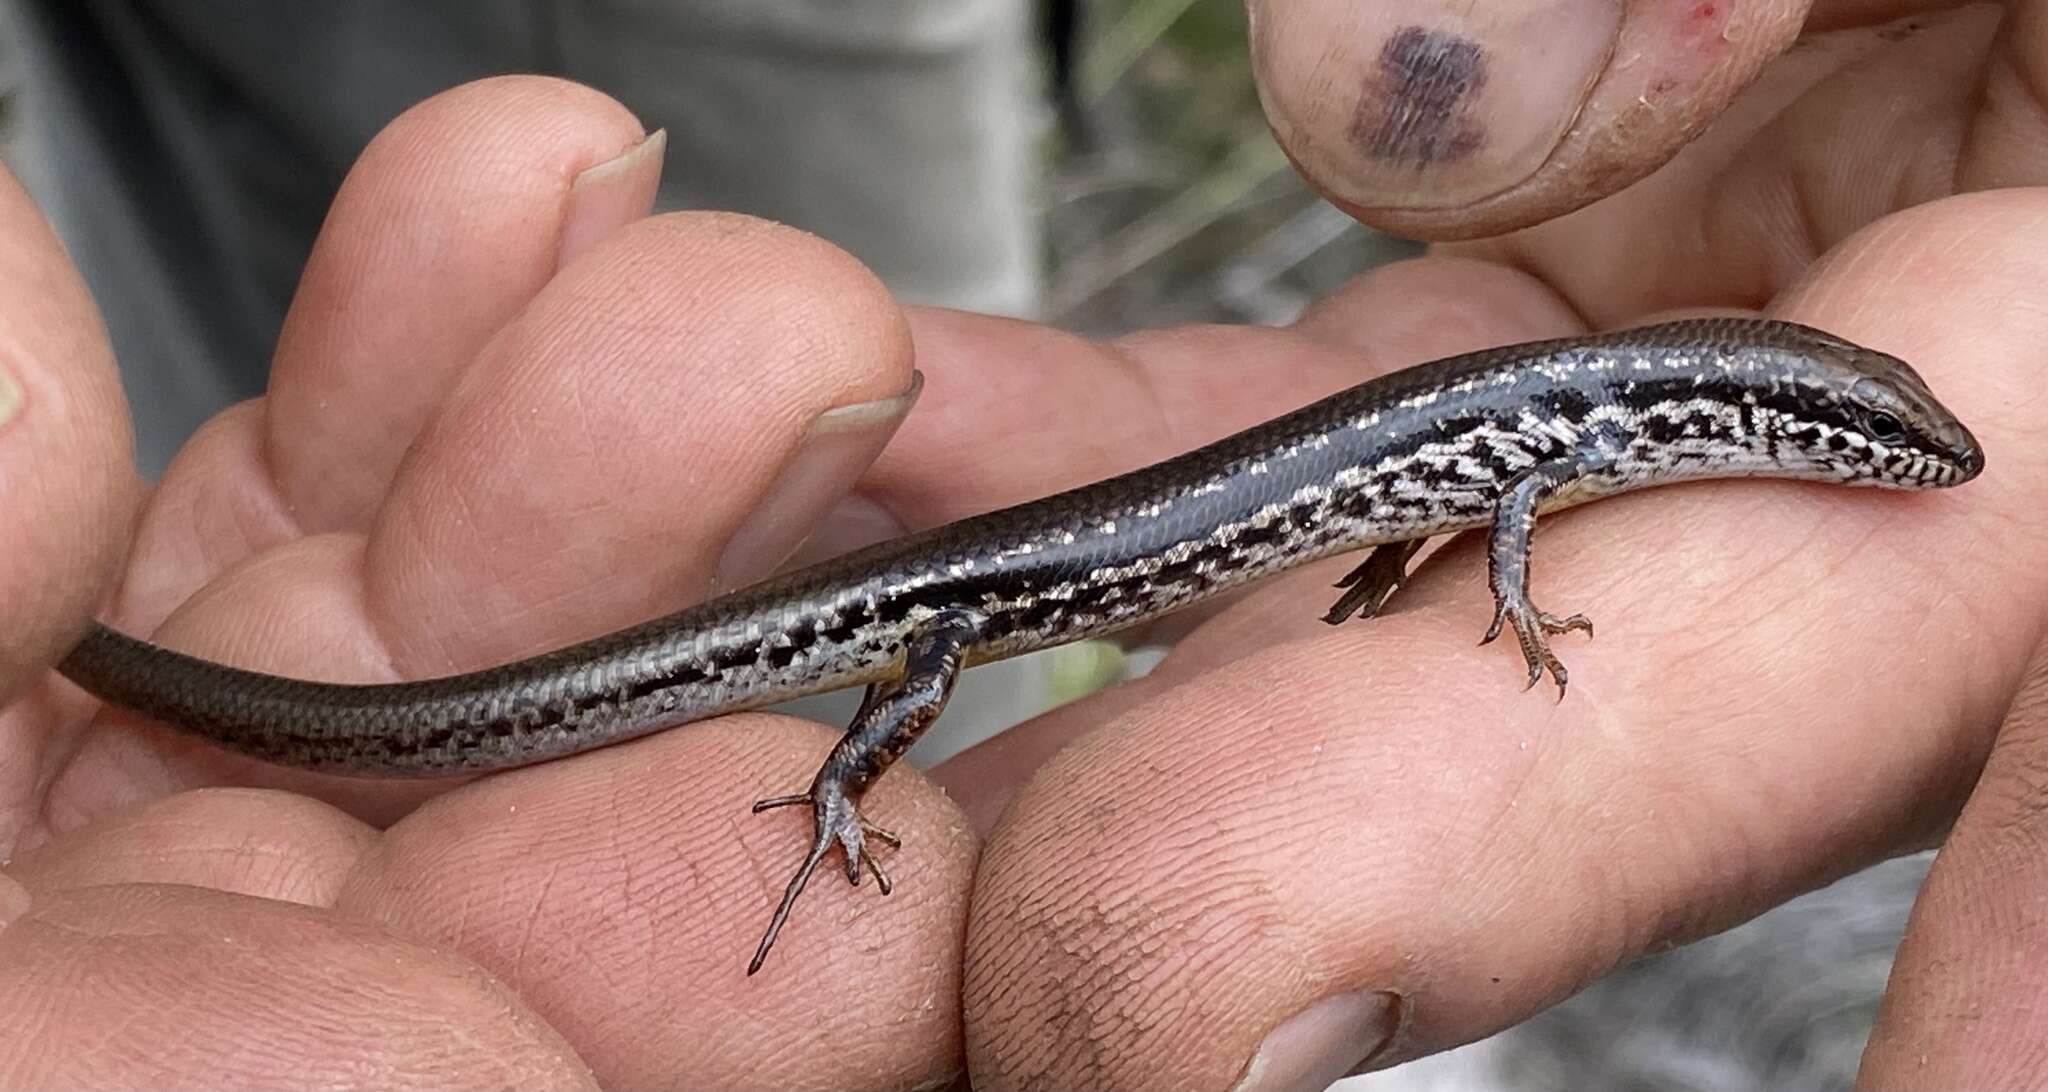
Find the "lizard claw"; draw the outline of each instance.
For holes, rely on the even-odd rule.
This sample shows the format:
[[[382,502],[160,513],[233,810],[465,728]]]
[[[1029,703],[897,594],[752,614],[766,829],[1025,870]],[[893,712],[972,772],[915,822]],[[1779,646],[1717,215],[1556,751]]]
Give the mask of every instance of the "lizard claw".
[[[1515,599],[1499,595],[1492,623],[1479,644],[1490,643],[1500,635],[1505,627],[1512,627],[1528,668],[1527,689],[1533,688],[1547,671],[1557,683],[1559,700],[1563,700],[1568,681],[1568,671],[1550,648],[1549,636],[1583,630],[1590,638],[1594,632],[1591,620],[1580,613],[1562,619],[1537,608],[1525,598]]]
[[[1323,616],[1323,621],[1334,626],[1351,617],[1370,619],[1379,615],[1391,597],[1406,580],[1408,563],[1427,540],[1415,540],[1384,544],[1374,547],[1365,560],[1336,582],[1336,588],[1348,589]]]
[[[894,884],[866,843],[869,837],[893,849],[902,846],[900,837],[867,821],[860,814],[857,803],[838,784],[821,777],[807,793],[765,799],[753,804],[752,811],[758,813],[781,807],[809,804],[813,807],[815,830],[812,847],[790,881],[748,969],[749,976],[759,971],[796,901],[832,846],[836,844],[843,850],[848,883],[859,886],[863,864],[874,876],[878,889],[887,896]]]

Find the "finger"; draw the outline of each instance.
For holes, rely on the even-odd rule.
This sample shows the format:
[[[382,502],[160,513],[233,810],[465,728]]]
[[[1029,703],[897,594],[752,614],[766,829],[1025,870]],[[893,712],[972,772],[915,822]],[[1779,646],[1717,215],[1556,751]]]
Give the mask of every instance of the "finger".
[[[266,449],[275,457],[277,482],[309,531],[360,526],[380,501],[406,447],[486,343],[579,251],[647,212],[659,174],[661,141],[647,142],[637,122],[617,103],[595,91],[563,81],[517,78],[470,84],[429,100],[397,120],[370,146],[337,199],[283,331],[270,394]]]
[[[18,856],[7,865],[10,876],[38,891],[126,884],[175,884],[321,907],[332,905],[345,877],[377,837],[370,827],[326,804],[302,796],[265,790],[213,789],[179,794]]]
[[[592,635],[656,613],[648,604],[683,604],[705,596],[725,566],[773,567],[729,555],[734,546],[780,559],[795,542],[766,543],[748,525],[827,414],[880,403],[903,409],[912,378],[910,346],[899,310],[871,274],[841,251],[794,230],[735,215],[683,214],[643,221],[558,278],[470,374],[417,446],[384,509],[366,555],[369,603],[410,664],[480,665],[552,647],[565,635]],[[886,441],[901,418],[884,414],[862,418],[869,437]],[[803,524],[771,504],[769,514],[792,535]],[[665,291],[651,299],[643,286],[665,277]]]
[[[2031,423],[2044,406],[2029,369],[1984,364],[2033,358],[2048,326],[2027,302],[2044,270],[2042,193],[2011,191],[1948,201],[1886,221],[1842,250],[1782,312],[1910,357],[1983,441],[1995,468],[1961,491],[1906,496],[1786,484],[1726,483],[1627,496],[1547,519],[1538,543],[1537,584],[1551,610],[1587,611],[1602,637],[1571,649],[1572,696],[1562,704],[1520,699],[1516,665],[1472,644],[1488,612],[1478,549],[1447,548],[1413,578],[1408,609],[1368,625],[1326,628],[1313,619],[1343,563],[1282,579],[1197,633],[1159,667],[1167,689],[1062,750],[1015,800],[985,847],[969,931],[965,991],[970,1069],[977,1086],[1228,1087],[1249,1073],[1285,1088],[1468,1041],[1524,1017],[1636,953],[1728,925],[1800,890],[1926,838],[1957,807],[2023,667],[2048,596],[2036,497],[2048,484],[2048,454]],[[1172,1013],[1205,1012],[1198,1036]]]
[[[1266,112],[1283,146],[1309,179],[1335,202],[1396,233],[1433,239],[1491,234],[1539,221],[1619,190],[1662,164],[1797,35],[1808,4],[1794,0],[1734,0],[1687,4],[1562,0],[1540,3],[1446,3],[1436,0],[1360,5],[1331,0],[1284,4],[1250,0],[1253,62]]]
[[[1859,1089],[2039,1087],[2048,1082],[2048,1046],[2041,1040],[2041,981],[2048,964],[2048,914],[2042,899],[2048,880],[2042,849],[2048,842],[2048,665],[2048,645],[2037,653],[1975,789],[1935,862],[1916,902],[1859,1075]]]
[[[212,420],[174,461],[138,534],[137,562],[118,617],[145,633],[206,581],[253,554],[303,533],[365,529],[423,423],[497,330],[520,312],[560,266],[623,224],[645,215],[660,171],[661,139],[643,139],[638,123],[622,107],[595,91],[562,81],[524,77],[481,81],[438,95],[401,115],[366,148],[341,188],[311,255],[282,333],[267,397]]]
[[[14,1016],[16,1033],[0,1038],[0,1067],[18,1087],[171,1088],[357,1086],[371,1073],[379,1088],[515,1087],[596,1088],[590,1074],[565,1043],[506,988],[456,956],[397,940],[371,927],[306,908],[185,887],[140,885],[37,892],[28,911],[0,929],[0,1008]]]
[[[945,796],[914,777],[885,776],[862,802],[866,815],[904,838],[885,864],[897,885],[886,899],[869,884],[813,881],[759,975],[746,976],[747,960],[810,836],[803,808],[753,815],[751,800],[809,782],[834,733],[784,718],[744,715],[476,783],[444,796],[394,826],[344,891],[339,909],[463,954],[518,990],[589,1062],[606,1088],[664,1087],[686,1073],[693,1088],[938,1088],[959,1066],[959,944],[973,857],[973,839]]]

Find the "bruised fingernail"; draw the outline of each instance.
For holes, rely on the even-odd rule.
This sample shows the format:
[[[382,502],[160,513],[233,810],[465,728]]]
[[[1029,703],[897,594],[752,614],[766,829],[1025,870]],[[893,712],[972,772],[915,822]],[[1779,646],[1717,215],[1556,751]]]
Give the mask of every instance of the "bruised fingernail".
[[[1389,1046],[1401,1026],[1404,1003],[1400,995],[1384,991],[1365,991],[1324,998],[1278,1026],[1264,1039],[1232,1092],[1317,1092],[1366,1066]]]
[[[27,914],[31,907],[33,900],[27,889],[20,883],[4,875],[0,875],[0,930],[4,930],[15,921]]]
[[[1267,110],[1282,141],[1306,173],[1335,196],[1361,208],[1454,208],[1505,190],[1533,174],[1555,149],[1604,68],[1623,19],[1623,0],[1519,0],[1515,3],[1445,5],[1439,0],[1394,0],[1373,4],[1333,0],[1291,0],[1287,4],[1254,3],[1253,53]]]
[[[880,454],[916,402],[922,387],[922,374],[914,372],[908,388],[898,395],[830,409],[816,418],[766,494],[727,543],[714,570],[711,594],[718,594],[751,584],[779,568],[809,538],[820,522]]]
[[[578,174],[571,185],[561,231],[557,263],[559,269],[616,229],[647,215],[652,208],[661,175],[666,142],[665,130],[658,130],[614,158],[587,168]]]

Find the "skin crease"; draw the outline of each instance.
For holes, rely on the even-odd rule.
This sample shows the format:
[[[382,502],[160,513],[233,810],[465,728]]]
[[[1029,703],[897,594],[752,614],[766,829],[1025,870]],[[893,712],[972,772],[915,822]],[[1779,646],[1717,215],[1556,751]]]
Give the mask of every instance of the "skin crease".
[[[902,391],[914,357],[926,395],[857,492],[909,529],[1029,498],[1170,454],[1406,362],[1683,308],[1761,306],[1907,357],[1984,441],[1990,469],[1963,490],[1912,496],[1763,483],[1693,486],[1607,501],[1543,522],[1534,567],[1538,602],[1596,618],[1599,640],[1559,642],[1575,681],[1564,705],[1521,693],[1513,652],[1473,646],[1489,615],[1479,552],[1456,543],[1428,562],[1385,619],[1331,629],[1317,620],[1349,558],[1282,578],[1209,614],[1153,676],[1054,712],[924,778],[898,770],[868,798],[873,816],[905,836],[894,895],[816,884],[760,977],[740,972],[805,833],[801,815],[748,816],[749,800],[806,784],[837,729],[744,715],[465,785],[361,785],[258,767],[89,706],[24,665],[0,730],[0,989],[46,1024],[0,1043],[0,1072],[50,1084],[281,1084],[314,1057],[431,1086],[452,1046],[509,1062],[519,1086],[893,1088],[942,1083],[969,1065],[976,1088],[1230,1088],[1269,1031],[1324,997],[1398,989],[1408,1021],[1382,1062],[1466,1041],[1525,1016],[1632,954],[1737,922],[1845,870],[1941,837],[2012,838],[2008,811],[1963,805],[2035,656],[2048,597],[2041,364],[2048,199],[2040,183],[2041,10],[1936,12],[1912,35],[1862,27],[1871,3],[1828,10],[1833,37],[1764,66],[1757,88],[1643,187],[1528,232],[1372,273],[1281,330],[1198,328],[1093,343],[1022,323],[895,308],[865,271],[815,238],[732,216],[636,218],[617,200],[577,203],[576,176],[639,145],[640,127],[597,93],[532,78],[471,84],[416,107],[365,152],[313,254],[267,399],[228,411],[196,438],[141,509],[118,591],[105,582],[133,497],[104,345],[83,297],[0,293],[7,368],[49,384],[0,435],[0,469],[75,474],[63,502],[0,505],[16,585],[112,591],[111,621],[206,656],[331,678],[395,678],[476,666],[635,621],[701,596],[721,551],[821,411]],[[1895,1000],[1861,1076],[1866,1087],[1966,1087],[1987,1071],[2020,1085],[2048,1078],[2003,1026]],[[2046,958],[1983,915],[1938,912],[1930,896],[1901,960],[1901,980],[1931,991],[1959,966],[2026,967],[1970,985],[1984,1010],[2021,1010]],[[66,267],[19,197],[0,202],[14,285],[40,284]],[[1978,899],[2023,908],[2041,889],[1987,848],[1936,876]],[[23,665],[48,662],[84,621],[94,596],[78,591],[16,621]],[[1976,796],[2040,810],[2039,747],[2002,746]],[[232,936],[244,960],[202,943],[103,946],[88,979],[74,973],[80,937]],[[347,1011],[347,1034],[293,1034],[294,1050],[146,1051],[146,1043],[259,1044]],[[397,357],[417,402],[391,410],[363,378]],[[1555,157],[1588,202],[1631,170]]]

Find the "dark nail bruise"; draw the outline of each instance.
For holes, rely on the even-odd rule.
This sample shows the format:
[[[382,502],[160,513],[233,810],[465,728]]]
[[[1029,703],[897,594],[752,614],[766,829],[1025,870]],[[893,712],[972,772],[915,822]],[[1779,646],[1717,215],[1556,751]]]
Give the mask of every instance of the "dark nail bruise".
[[[1465,158],[1479,148],[1485,131],[1471,117],[1470,101],[1487,80],[1486,58],[1479,44],[1463,36],[1413,25],[1400,30],[1387,41],[1380,54],[1376,73],[1368,79],[1350,130],[1351,138],[1373,159],[1424,167]]]

